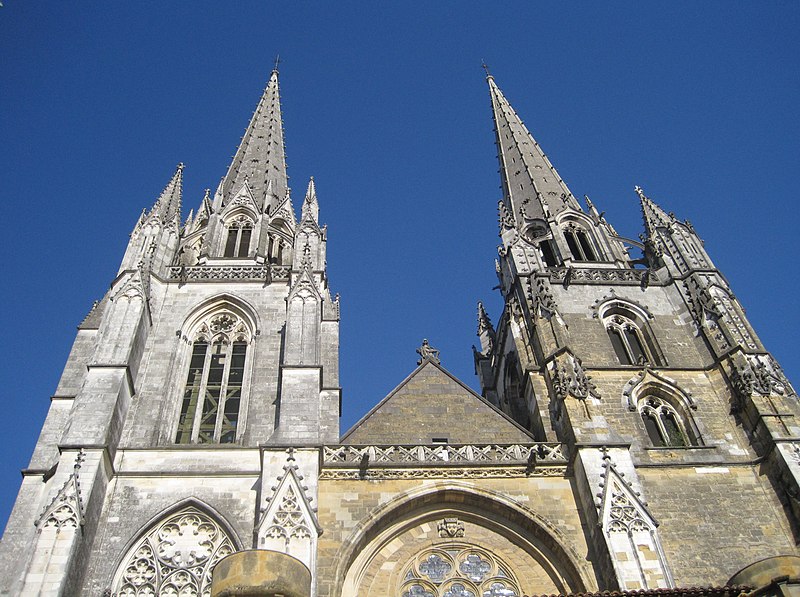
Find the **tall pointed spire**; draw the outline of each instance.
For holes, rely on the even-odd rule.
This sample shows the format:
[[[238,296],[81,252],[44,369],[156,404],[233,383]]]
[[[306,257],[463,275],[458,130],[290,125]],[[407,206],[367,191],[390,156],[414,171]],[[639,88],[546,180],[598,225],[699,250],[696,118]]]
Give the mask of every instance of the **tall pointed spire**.
[[[268,182],[272,182],[272,192],[275,197],[284,198],[288,184],[286,170],[282,120],[279,95],[278,72],[276,67],[272,72],[269,80],[221,185],[223,203],[227,203],[230,198],[247,180],[256,200],[263,209],[264,202],[271,200],[267,195]]]
[[[173,176],[162,192],[152,208],[148,217],[154,215],[158,217],[163,222],[168,222],[172,220],[177,216],[180,216],[182,195],[182,179],[184,164],[179,163]]]
[[[490,90],[504,200],[517,222],[521,212],[526,219],[542,218],[546,219],[549,214],[555,214],[566,206],[580,211],[579,204],[519,117],[510,105],[496,84],[493,76],[488,75],[487,80]]]
[[[643,219],[647,236],[651,238],[655,236],[656,229],[660,227],[668,227],[672,218],[660,207],[656,203],[646,196],[642,188],[637,185],[634,189],[639,197],[641,205]]]

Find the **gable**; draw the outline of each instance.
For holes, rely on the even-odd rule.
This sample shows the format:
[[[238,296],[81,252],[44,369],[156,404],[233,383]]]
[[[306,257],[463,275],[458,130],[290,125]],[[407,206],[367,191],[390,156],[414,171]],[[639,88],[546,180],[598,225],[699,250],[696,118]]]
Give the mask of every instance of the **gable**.
[[[529,443],[535,440],[531,435],[507,416],[438,365],[430,361],[426,361],[342,437],[341,444],[432,444],[434,439],[445,439],[451,444]]]

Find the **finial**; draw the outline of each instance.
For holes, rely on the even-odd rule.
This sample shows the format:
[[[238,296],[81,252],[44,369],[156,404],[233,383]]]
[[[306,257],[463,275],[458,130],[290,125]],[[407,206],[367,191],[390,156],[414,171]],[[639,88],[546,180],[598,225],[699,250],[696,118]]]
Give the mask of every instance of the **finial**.
[[[642,200],[647,198],[644,193],[643,189],[639,186],[637,184],[634,188],[635,191],[639,197]]]
[[[177,170],[181,172],[182,172],[185,166],[183,162],[180,162],[177,166]]]
[[[482,67],[485,71],[487,80],[489,79],[493,79],[493,77],[490,72],[489,69],[488,65],[483,60],[481,65]]]
[[[271,72],[276,73],[278,72],[279,63],[281,62],[279,54],[276,54],[276,56],[273,71]]]
[[[441,352],[430,345],[427,339],[423,339],[422,344],[416,351],[420,356],[420,359],[418,360],[417,365],[422,365],[424,361],[429,360],[436,364],[440,364],[439,353]]]

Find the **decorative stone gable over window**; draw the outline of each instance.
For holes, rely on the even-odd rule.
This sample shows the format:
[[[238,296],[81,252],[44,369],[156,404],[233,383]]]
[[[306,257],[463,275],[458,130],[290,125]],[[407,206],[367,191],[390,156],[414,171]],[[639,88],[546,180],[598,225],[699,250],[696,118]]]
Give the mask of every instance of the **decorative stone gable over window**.
[[[163,595],[174,595],[184,597],[210,597],[212,569],[220,559],[236,551],[230,536],[214,519],[194,506],[188,506],[158,521],[139,538],[128,551],[115,574],[112,589],[112,597],[133,597]]]

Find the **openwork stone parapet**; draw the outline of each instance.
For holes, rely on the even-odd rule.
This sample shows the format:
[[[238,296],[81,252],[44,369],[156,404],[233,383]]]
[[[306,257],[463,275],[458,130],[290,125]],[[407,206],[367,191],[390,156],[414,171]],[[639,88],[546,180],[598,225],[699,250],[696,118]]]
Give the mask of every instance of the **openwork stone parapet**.
[[[661,281],[656,273],[651,270],[633,269],[578,268],[548,268],[550,282],[566,284],[574,283],[583,284],[604,284],[611,282],[627,285],[646,285],[660,284]]]
[[[531,444],[445,445],[360,445],[325,446],[323,454],[323,467],[349,468],[382,467],[421,465],[440,467],[458,466],[467,463],[471,465],[523,465],[528,468],[534,467],[565,466],[567,462],[562,445],[558,443],[529,443]]]
[[[255,266],[233,266],[200,265],[196,266],[174,266],[170,268],[170,278],[184,281],[209,281],[232,280],[257,281],[274,280],[289,280],[290,266],[269,265]]]

